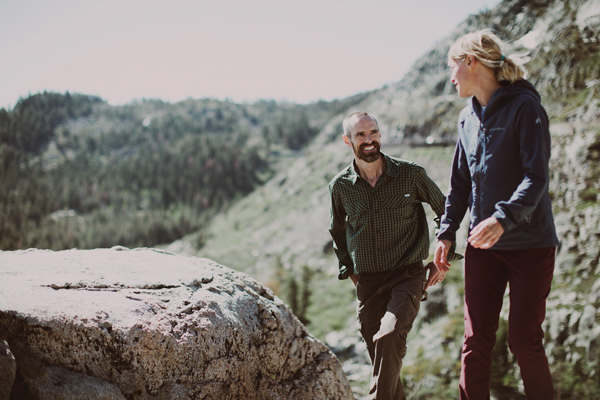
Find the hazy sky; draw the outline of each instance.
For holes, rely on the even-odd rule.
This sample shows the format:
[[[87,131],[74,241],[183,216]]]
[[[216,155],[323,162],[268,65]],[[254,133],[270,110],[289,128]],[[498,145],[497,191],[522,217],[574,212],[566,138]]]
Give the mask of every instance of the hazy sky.
[[[172,102],[190,98],[212,97],[237,101],[251,101],[261,98],[302,102],[340,98],[400,80],[413,62],[469,15],[496,6],[501,0],[168,0],[0,0],[0,107],[12,107],[18,99],[44,90],[98,95],[112,104],[121,104],[144,98],[157,98]]]

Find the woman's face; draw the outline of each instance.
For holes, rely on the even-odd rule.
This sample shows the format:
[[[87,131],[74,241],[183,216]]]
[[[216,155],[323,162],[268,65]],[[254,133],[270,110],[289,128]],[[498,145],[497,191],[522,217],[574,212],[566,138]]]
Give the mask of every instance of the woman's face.
[[[451,82],[454,84],[459,96],[462,97],[468,97],[473,95],[471,88],[471,77],[468,58],[462,59],[454,59],[448,63],[451,69]]]

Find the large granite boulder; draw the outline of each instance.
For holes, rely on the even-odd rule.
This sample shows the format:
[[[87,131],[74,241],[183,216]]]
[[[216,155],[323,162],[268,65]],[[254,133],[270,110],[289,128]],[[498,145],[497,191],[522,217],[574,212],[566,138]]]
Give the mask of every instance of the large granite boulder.
[[[352,399],[352,392],[339,362],[326,346],[309,334],[286,305],[269,290],[245,274],[231,270],[206,259],[183,256],[152,249],[110,249],[54,251],[31,250],[0,253],[0,342],[16,360],[16,378],[0,380],[0,394],[12,390],[11,399],[216,399]],[[0,367],[12,371],[11,357],[0,358]]]
[[[0,340],[0,400],[9,400],[16,373],[16,362],[14,356],[10,350],[8,343],[4,340]]]

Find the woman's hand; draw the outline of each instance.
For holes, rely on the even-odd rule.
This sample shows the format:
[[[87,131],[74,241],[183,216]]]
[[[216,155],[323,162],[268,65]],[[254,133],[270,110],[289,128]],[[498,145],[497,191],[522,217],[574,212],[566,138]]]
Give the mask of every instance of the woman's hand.
[[[495,217],[489,217],[481,222],[472,230],[468,239],[467,240],[470,245],[476,248],[487,249],[491,248],[500,238],[504,232],[504,229]]]
[[[444,273],[448,272],[451,265],[447,258],[448,253],[451,247],[451,242],[448,240],[439,240],[435,250],[434,257],[434,263],[437,270]]]

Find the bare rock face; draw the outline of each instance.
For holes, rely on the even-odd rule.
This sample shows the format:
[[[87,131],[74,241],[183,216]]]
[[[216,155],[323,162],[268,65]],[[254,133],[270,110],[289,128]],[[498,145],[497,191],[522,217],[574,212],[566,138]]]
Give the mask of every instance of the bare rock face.
[[[11,392],[10,389],[13,385],[16,373],[16,362],[8,344],[5,340],[0,340],[0,400],[9,400]]]
[[[352,393],[339,362],[326,346],[310,335],[288,308],[269,290],[245,274],[233,271],[206,259],[182,256],[157,250],[114,248],[91,250],[47,251],[37,250],[0,252],[0,342],[16,360],[16,379],[0,377],[0,396],[12,390],[11,398],[36,399],[335,399],[352,399]],[[10,356],[0,355],[0,369],[11,368]]]

